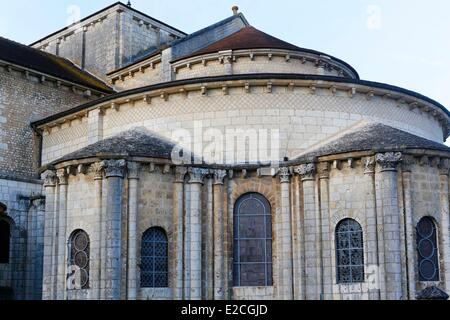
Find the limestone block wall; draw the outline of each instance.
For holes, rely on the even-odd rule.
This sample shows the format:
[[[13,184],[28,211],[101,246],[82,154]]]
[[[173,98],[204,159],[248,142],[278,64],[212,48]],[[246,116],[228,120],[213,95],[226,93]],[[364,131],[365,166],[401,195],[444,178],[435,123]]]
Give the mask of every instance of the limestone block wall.
[[[41,83],[38,78],[30,76],[27,80],[24,73],[13,70],[9,73],[5,68],[0,68],[0,175],[5,176],[35,179],[39,163],[39,139],[34,133],[30,125],[31,121],[35,121],[86,102],[93,98],[86,98],[81,94],[72,92],[68,87],[62,86],[58,89],[55,83],[49,82]]]
[[[128,75],[124,75],[119,79],[114,81],[114,88],[119,91],[128,90],[141,87],[152,85],[164,82],[162,74],[162,63],[156,63],[149,67],[144,68],[139,71],[129,72]]]
[[[168,42],[183,37],[183,33],[121,4],[117,4],[89,17],[78,24],[72,25],[56,33],[33,44],[34,48],[40,49],[66,58],[100,77],[106,78],[106,74],[135,61],[151,49]]]
[[[44,201],[42,197],[42,185],[39,181],[29,182],[8,179],[8,180],[0,178],[0,202],[7,206],[7,210],[5,215],[0,216],[0,219],[5,219],[10,224],[11,230],[10,264],[0,264],[0,287],[5,287],[12,288],[14,293],[14,297],[19,300],[38,300],[41,298],[42,286],[42,268],[43,266],[42,255],[44,240],[43,230],[44,214]]]

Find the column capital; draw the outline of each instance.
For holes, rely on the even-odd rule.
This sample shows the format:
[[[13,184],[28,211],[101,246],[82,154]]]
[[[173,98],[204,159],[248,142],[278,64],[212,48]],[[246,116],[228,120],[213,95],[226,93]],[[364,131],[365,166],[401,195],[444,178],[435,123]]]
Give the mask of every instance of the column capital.
[[[177,183],[184,183],[186,174],[188,173],[188,169],[185,167],[176,167],[175,172],[175,178],[174,182]]]
[[[135,162],[129,162],[127,163],[128,179],[131,180],[137,180],[140,178],[139,175],[140,170],[141,166],[139,163]]]
[[[371,156],[373,157],[369,157],[363,158],[364,172],[365,175],[374,174],[375,174],[376,162],[375,157]]]
[[[210,174],[210,170],[202,168],[189,168],[189,170],[188,172],[190,176],[189,184],[203,184],[204,182],[204,178],[208,175]]]
[[[216,185],[223,185],[225,177],[227,177],[228,174],[226,170],[214,170],[214,180],[213,184]]]
[[[102,163],[100,162],[95,162],[97,163],[93,163],[90,167],[88,171],[94,175],[94,180],[101,180],[103,179],[104,167]]]
[[[62,168],[64,169],[58,169],[56,173],[59,183],[59,185],[68,185],[68,176],[66,168]]]
[[[282,184],[285,183],[289,183],[290,181],[291,173],[291,169],[288,167],[281,167],[279,170],[279,175],[280,181]]]
[[[403,155],[402,158],[402,162],[401,169],[402,167],[402,172],[406,173],[407,172],[411,172],[412,170],[412,166],[417,163],[414,157],[410,155]]]
[[[124,160],[106,160],[101,162],[101,164],[105,171],[106,177],[106,178],[115,177],[124,178],[124,170],[126,166],[126,161]]]
[[[442,176],[449,176],[450,164],[450,159],[441,159],[438,165],[439,173]]]
[[[303,181],[310,180],[314,180],[314,177],[316,173],[316,166],[314,163],[310,163],[308,164],[303,164],[299,166],[294,169],[295,173],[299,174],[301,176],[302,180]]]
[[[381,171],[394,171],[396,170],[398,165],[402,160],[402,153],[400,152],[390,152],[386,153],[381,153],[376,155],[376,161],[381,167]]]
[[[329,162],[322,162],[318,164],[317,169],[319,175],[319,179],[329,179],[330,177],[330,169],[331,167]]]
[[[56,172],[53,170],[46,170],[43,175],[44,183],[44,187],[54,187],[56,186],[57,178]]]

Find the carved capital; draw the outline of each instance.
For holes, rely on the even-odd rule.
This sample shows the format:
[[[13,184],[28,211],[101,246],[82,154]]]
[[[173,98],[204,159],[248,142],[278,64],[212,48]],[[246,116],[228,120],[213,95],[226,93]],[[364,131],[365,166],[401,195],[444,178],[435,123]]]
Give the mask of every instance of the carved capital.
[[[126,166],[126,161],[124,160],[106,160],[101,163],[103,167],[105,172],[106,178],[115,177],[123,178],[124,176],[124,170]]]
[[[210,174],[210,171],[208,169],[198,168],[189,168],[189,172],[190,178],[189,183],[192,184],[203,184],[204,182],[205,177]]]
[[[57,177],[56,172],[52,170],[47,170],[49,171],[45,171],[43,175],[44,183],[44,187],[53,187],[55,186],[57,181]]]
[[[227,177],[228,174],[226,170],[215,170],[214,173],[214,185],[223,185],[225,177]]]
[[[320,180],[321,179],[329,179],[330,177],[330,163],[326,162],[322,162],[318,164],[317,168]]]
[[[402,160],[402,171],[405,172],[411,172],[412,170],[412,166],[417,163],[414,157],[409,155],[403,155]]]
[[[376,162],[380,165],[382,170],[380,171],[395,171],[398,165],[402,160],[402,153],[398,152],[396,153],[392,152],[388,152],[388,153],[381,154],[377,154],[376,157]]]
[[[188,170],[186,167],[176,167],[175,172],[175,178],[174,182],[177,183],[184,183],[186,174],[187,174]]]
[[[101,162],[97,162],[92,164],[89,169],[89,172],[93,174],[94,178],[94,180],[102,180],[103,178],[104,168]]]
[[[450,159],[441,159],[438,165],[439,173],[440,175],[445,176],[449,176],[450,166]]]
[[[288,183],[290,182],[291,172],[290,168],[286,167],[281,167],[279,170],[279,175],[281,184],[282,183]]]
[[[309,163],[311,164],[305,164],[301,165],[296,168],[295,167],[295,172],[300,175],[303,181],[308,180],[313,180],[316,172],[316,165],[313,163]]]
[[[59,182],[59,185],[68,185],[68,176],[66,168],[57,170],[56,174]]]
[[[127,165],[128,175],[128,179],[132,179],[136,180],[139,179],[139,174],[141,166],[139,163],[133,162],[128,162]]]
[[[365,157],[367,158],[363,158],[364,172],[364,174],[373,174],[375,173],[375,169],[376,165],[375,157]]]

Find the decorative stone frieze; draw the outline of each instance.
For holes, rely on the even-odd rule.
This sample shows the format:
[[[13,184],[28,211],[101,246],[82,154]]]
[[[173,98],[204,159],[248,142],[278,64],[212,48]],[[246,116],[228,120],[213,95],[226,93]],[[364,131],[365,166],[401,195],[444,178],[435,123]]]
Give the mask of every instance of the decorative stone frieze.
[[[402,153],[398,152],[397,153],[393,152],[390,152],[382,154],[377,154],[376,157],[376,161],[381,167],[381,171],[395,171],[398,165],[402,160]]]
[[[417,164],[416,163],[416,159],[413,156],[409,155],[403,155],[402,158],[402,171],[405,172],[411,172],[412,170],[413,165]]]
[[[309,163],[311,164],[304,164],[297,167],[296,167],[294,171],[301,176],[302,180],[314,180],[314,177],[316,173],[316,165],[313,163]]]
[[[106,161],[102,161],[102,165],[105,171],[106,178],[115,177],[123,178],[124,176],[124,170],[126,166],[126,161],[124,160],[104,160]]]

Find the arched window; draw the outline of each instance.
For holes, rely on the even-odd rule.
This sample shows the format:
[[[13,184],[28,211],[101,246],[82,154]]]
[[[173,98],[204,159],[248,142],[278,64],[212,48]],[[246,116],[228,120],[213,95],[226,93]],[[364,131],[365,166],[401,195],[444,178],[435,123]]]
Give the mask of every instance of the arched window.
[[[141,288],[164,288],[168,287],[168,239],[165,231],[160,228],[151,228],[145,232],[142,238],[141,251]]]
[[[336,237],[337,283],[341,284],[356,283],[364,282],[364,259],[363,236],[363,232],[360,224],[356,221],[352,219],[345,219],[338,224],[336,228]]]
[[[235,287],[273,286],[272,242],[272,219],[270,203],[264,196],[256,193],[251,193],[243,196],[236,202],[234,214],[234,258],[233,279]]]
[[[10,255],[10,238],[11,234],[10,225],[7,221],[3,220],[0,220],[0,264],[7,264],[9,263]]]
[[[82,230],[78,230],[73,232],[69,239],[69,269],[72,274],[69,274],[69,277],[72,282],[71,284],[71,288],[76,290],[85,289],[89,289],[90,255],[90,242],[88,234]]]
[[[420,281],[439,281],[439,255],[437,241],[437,231],[435,223],[433,219],[429,217],[425,217],[418,222],[417,229],[417,239],[418,261],[419,277]]]

